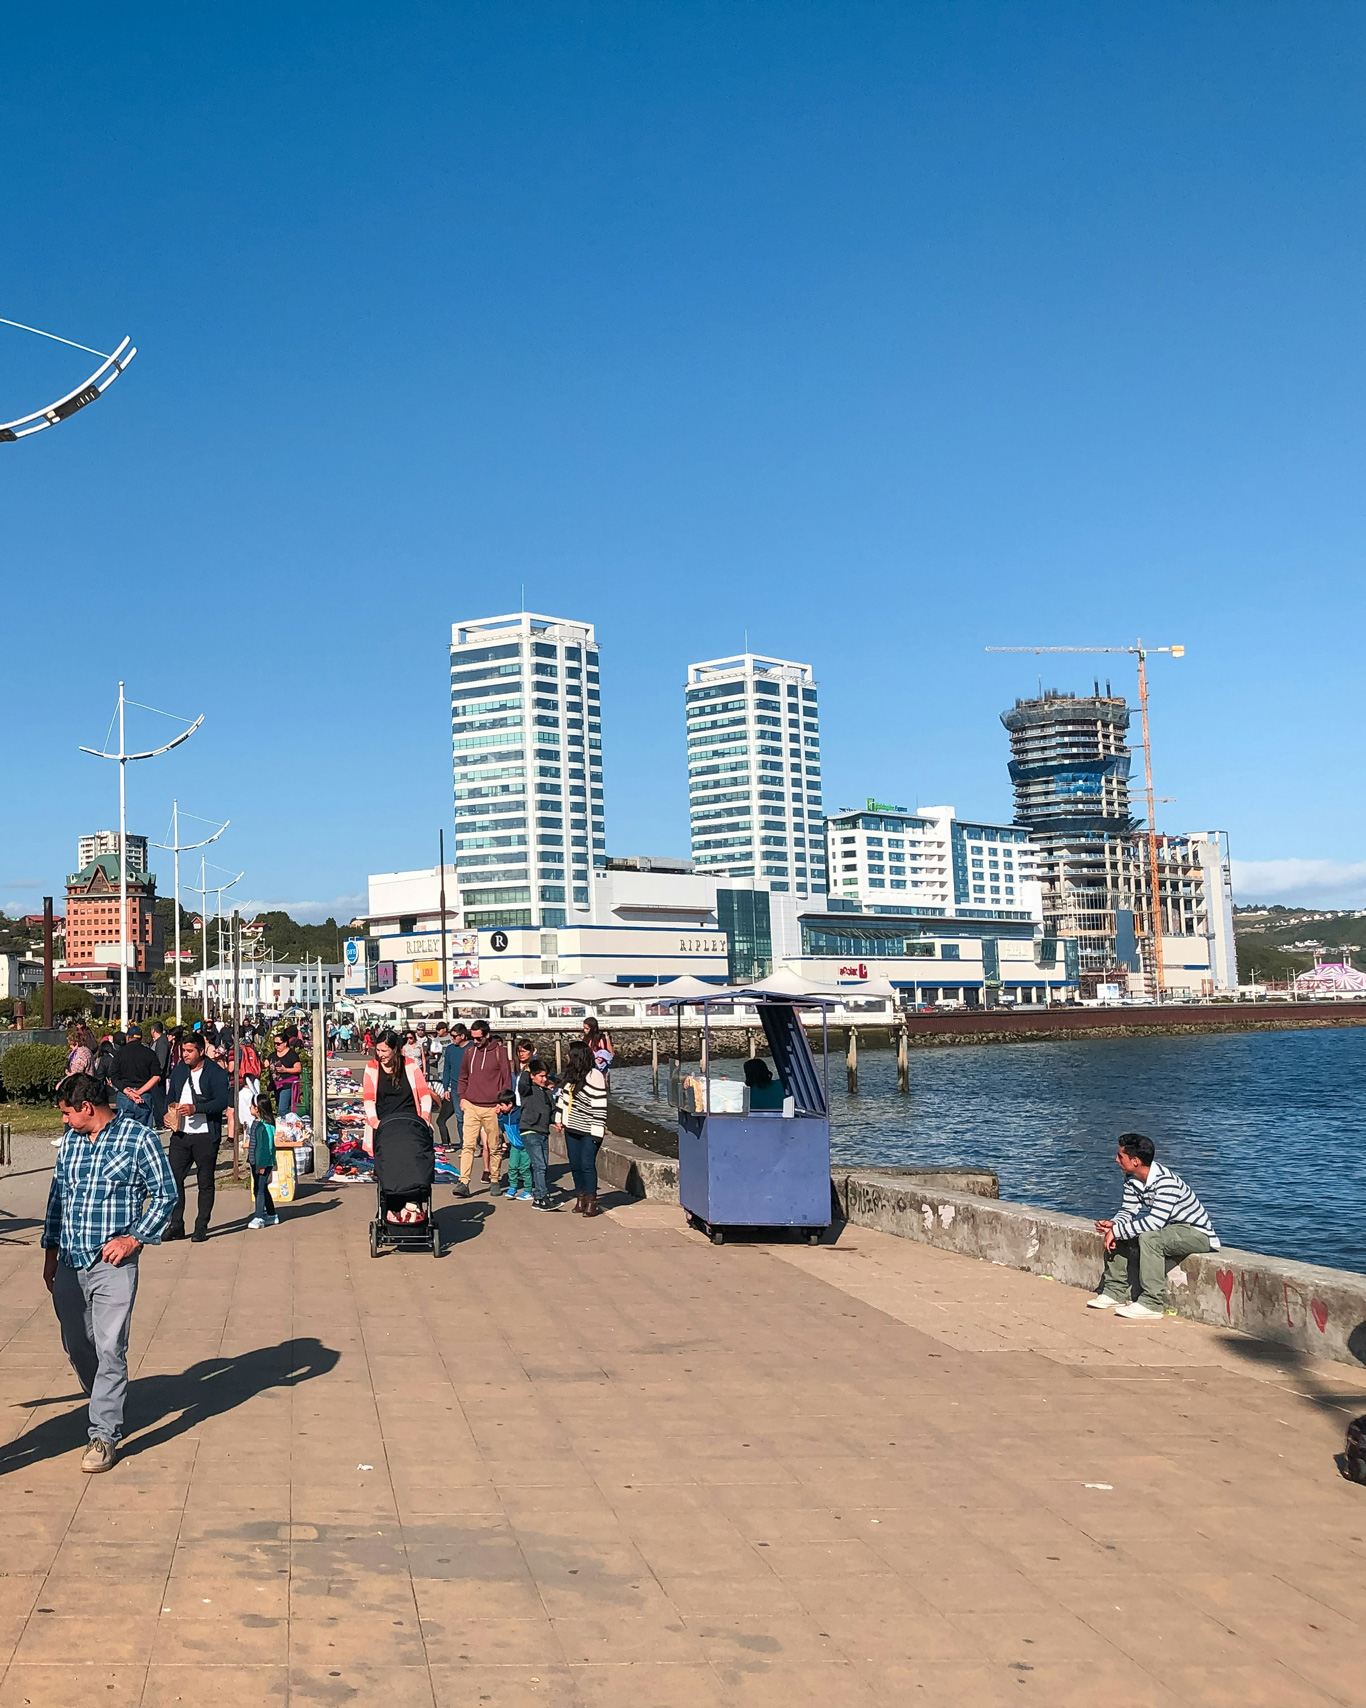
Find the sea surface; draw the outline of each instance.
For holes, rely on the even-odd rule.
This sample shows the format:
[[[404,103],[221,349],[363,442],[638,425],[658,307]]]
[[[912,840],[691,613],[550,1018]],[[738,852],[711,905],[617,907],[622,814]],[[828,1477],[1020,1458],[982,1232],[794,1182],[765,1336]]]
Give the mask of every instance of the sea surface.
[[[1366,1027],[1320,1030],[912,1049],[910,1096],[897,1091],[893,1052],[860,1051],[859,1095],[847,1095],[843,1054],[830,1056],[833,1161],[877,1165],[982,1166],[998,1173],[1001,1197],[1091,1217],[1114,1214],[1123,1184],[1113,1159],[1117,1134],[1140,1130],[1155,1140],[1158,1157],[1184,1176],[1206,1205],[1223,1244],[1363,1272],[1366,1261]],[[652,1098],[649,1066],[613,1069],[612,1096],[662,1125],[674,1124],[667,1098]],[[724,1059],[713,1068],[726,1077],[740,1077],[742,1063]]]

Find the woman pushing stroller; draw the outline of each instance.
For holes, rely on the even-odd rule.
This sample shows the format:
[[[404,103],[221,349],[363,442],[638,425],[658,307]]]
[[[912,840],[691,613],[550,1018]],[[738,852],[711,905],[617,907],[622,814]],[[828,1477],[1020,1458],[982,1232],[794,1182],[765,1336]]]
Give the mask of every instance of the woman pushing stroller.
[[[363,1143],[367,1152],[375,1157],[377,1185],[384,1194],[385,1220],[392,1223],[424,1222],[435,1168],[430,1122],[435,1099],[419,1058],[405,1059],[402,1038],[395,1030],[383,1032],[376,1041],[375,1056],[364,1068],[362,1091],[366,1132]]]

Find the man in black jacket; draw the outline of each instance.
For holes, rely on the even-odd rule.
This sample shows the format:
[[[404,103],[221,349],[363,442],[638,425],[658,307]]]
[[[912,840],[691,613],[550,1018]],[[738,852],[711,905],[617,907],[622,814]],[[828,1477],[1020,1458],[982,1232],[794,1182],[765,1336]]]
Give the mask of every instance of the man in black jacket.
[[[182,1060],[171,1072],[168,1104],[180,1106],[181,1124],[170,1140],[169,1158],[177,1189],[177,1207],[162,1240],[184,1238],[185,1182],[192,1163],[197,1171],[198,1205],[192,1241],[199,1244],[206,1240],[215,1194],[215,1171],[222,1134],[222,1116],[231,1103],[231,1083],[228,1074],[214,1062],[205,1059],[203,1036],[192,1032],[182,1042]]]

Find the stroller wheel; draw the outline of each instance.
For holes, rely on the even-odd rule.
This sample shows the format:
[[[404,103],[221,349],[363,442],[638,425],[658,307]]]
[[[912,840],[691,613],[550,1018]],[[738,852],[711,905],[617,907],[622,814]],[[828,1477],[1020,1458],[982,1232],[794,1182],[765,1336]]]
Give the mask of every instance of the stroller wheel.
[[[373,1221],[369,1225],[369,1247],[371,1259],[376,1258],[379,1254],[379,1225]]]
[[[431,1231],[431,1246],[433,1257],[440,1258],[442,1254],[442,1246],[440,1233],[438,1228],[433,1224]]]

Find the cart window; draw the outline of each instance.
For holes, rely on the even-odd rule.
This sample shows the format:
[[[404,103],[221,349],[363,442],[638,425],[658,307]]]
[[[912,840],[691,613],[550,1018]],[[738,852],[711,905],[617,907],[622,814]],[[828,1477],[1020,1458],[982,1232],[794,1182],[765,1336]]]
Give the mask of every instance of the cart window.
[[[820,1074],[817,1069],[805,1034],[793,1005],[786,1003],[761,1003],[759,1013],[776,1070],[788,1094],[793,1096],[796,1112],[822,1116],[827,1114]]]

